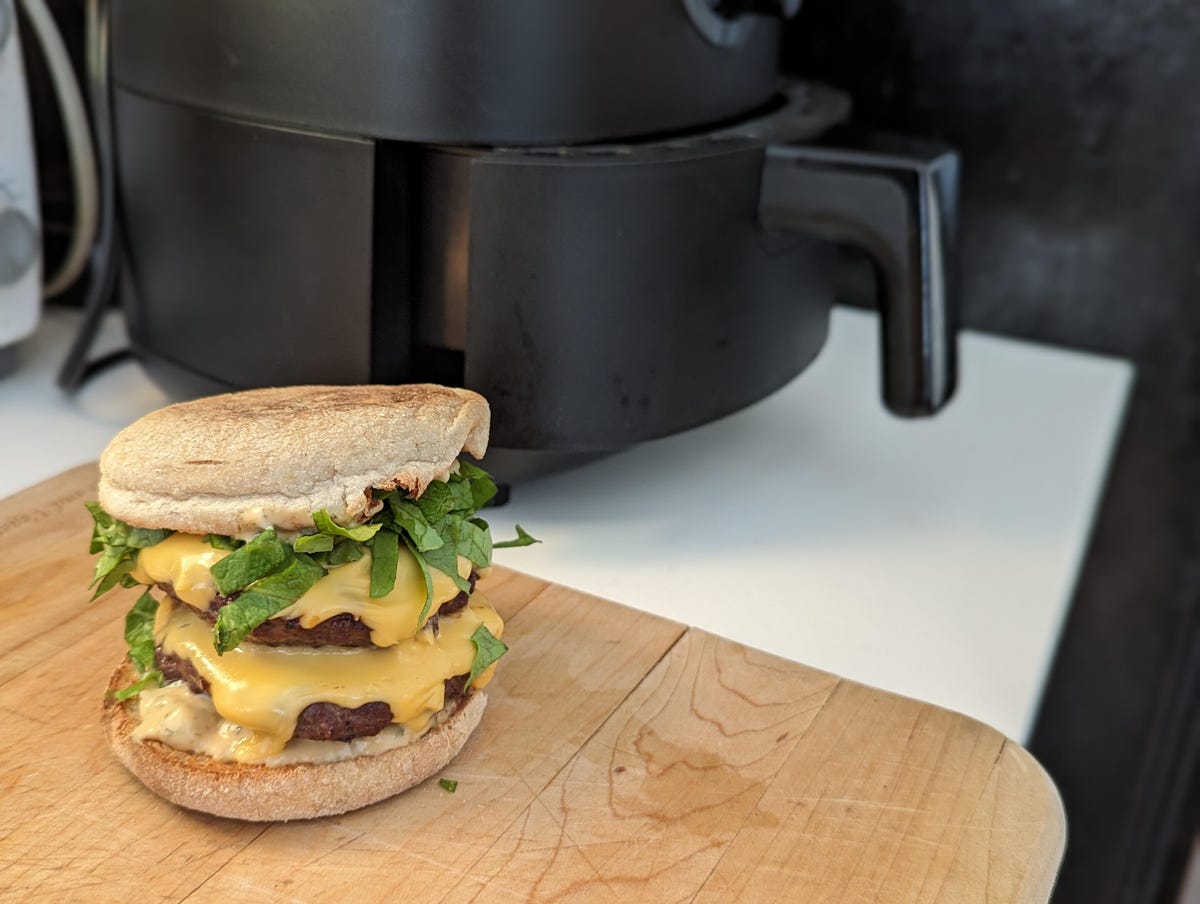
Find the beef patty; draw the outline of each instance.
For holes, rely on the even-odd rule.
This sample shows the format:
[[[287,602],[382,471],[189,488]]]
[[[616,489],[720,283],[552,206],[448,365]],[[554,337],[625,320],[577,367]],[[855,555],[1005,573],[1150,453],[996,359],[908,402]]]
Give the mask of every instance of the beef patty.
[[[253,630],[247,640],[271,646],[289,645],[314,646],[330,645],[358,647],[372,647],[370,628],[356,617],[347,613],[339,613],[308,629],[301,627],[299,618],[269,619]],[[467,605],[469,594],[463,591],[451,599],[443,603],[428,621],[434,631],[438,630],[438,619],[461,610]],[[207,609],[197,610],[201,617],[210,625],[214,623],[221,608],[236,599],[237,593],[226,597],[218,595]],[[180,605],[186,605],[175,596],[169,583],[158,585]],[[473,592],[477,575],[473,570],[468,580]]]
[[[374,736],[392,723],[392,713],[388,704],[382,701],[374,701],[353,709],[326,702],[313,703],[301,711],[292,737],[317,740],[348,741],[358,737]],[[166,681],[183,681],[195,693],[209,693],[209,684],[188,660],[156,648],[156,663]],[[444,680],[446,705],[463,696],[468,675],[462,674]]]

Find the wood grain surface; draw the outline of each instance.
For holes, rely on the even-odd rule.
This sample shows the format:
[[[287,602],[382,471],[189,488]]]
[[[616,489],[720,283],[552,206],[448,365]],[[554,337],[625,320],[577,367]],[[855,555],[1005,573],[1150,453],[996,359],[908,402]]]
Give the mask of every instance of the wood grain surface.
[[[133,592],[122,590],[88,603],[90,518],[81,503],[94,497],[96,469],[87,465],[0,502],[0,893],[4,900],[176,902],[217,900],[590,901],[1041,902],[1048,899],[1065,843],[1065,822],[1057,791],[1033,758],[995,731],[960,715],[861,685],[584,593],[497,568],[483,586],[505,619],[510,652],[502,662],[481,727],[443,775],[459,782],[453,795],[431,780],[402,796],[345,816],[301,823],[245,824],[181,810],[150,794],[111,757],[98,722],[101,692],[124,647],[121,624]]]

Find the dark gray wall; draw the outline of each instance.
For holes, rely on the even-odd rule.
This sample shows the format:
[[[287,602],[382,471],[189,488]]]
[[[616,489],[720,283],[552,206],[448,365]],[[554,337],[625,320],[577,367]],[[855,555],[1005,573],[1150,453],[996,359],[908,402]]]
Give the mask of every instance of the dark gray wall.
[[[1168,345],[1191,358],[1197,336],[1179,337],[1180,325],[1200,326],[1191,298],[1200,287],[1200,3],[1128,0],[1071,3],[1027,0],[1004,4],[973,0],[945,3],[809,0],[786,32],[784,63],[790,70],[826,79],[853,92],[857,119],[882,127],[938,135],[961,149],[964,157],[963,215],[964,313],[968,325],[1137,357]]]
[[[1188,810],[1188,788],[1195,786],[1200,659],[1196,612],[1200,589],[1200,479],[1200,374],[1196,350],[1200,332],[1200,3],[1159,0],[1031,0],[930,3],[917,0],[808,0],[785,34],[784,68],[847,88],[855,97],[856,119],[872,126],[938,136],[960,148],[964,161],[961,247],[963,320],[966,326],[1133,358],[1140,374],[1100,517],[1031,747],[1057,779],[1068,809],[1071,839],[1055,902],[1164,901],[1196,824],[1194,790]]]

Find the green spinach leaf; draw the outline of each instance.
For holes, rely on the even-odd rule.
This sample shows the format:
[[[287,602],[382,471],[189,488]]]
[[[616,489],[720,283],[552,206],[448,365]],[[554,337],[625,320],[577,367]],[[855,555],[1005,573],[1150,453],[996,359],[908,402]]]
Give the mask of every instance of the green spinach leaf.
[[[486,626],[481,624],[470,637],[476,649],[470,672],[466,683],[468,687],[489,666],[500,658],[508,651],[508,647],[500,640],[492,635]]]
[[[291,560],[293,552],[289,546],[278,538],[273,528],[268,528],[228,556],[215,563],[211,569],[217,588],[222,595],[227,595],[243,589],[259,579],[283,569]]]
[[[219,654],[233,649],[258,626],[299,599],[327,571],[306,554],[297,553],[285,567],[256,581],[229,603],[220,609],[213,629],[214,647]]]

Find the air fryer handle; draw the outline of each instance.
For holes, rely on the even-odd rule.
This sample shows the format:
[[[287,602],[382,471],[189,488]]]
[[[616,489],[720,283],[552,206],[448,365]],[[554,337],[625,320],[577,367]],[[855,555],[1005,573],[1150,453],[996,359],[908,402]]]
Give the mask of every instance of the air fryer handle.
[[[887,407],[898,416],[911,417],[932,414],[948,401],[955,387],[957,363],[953,289],[953,253],[959,162],[957,153],[945,146],[871,134],[865,138],[833,145],[774,145],[767,148],[760,195],[759,214],[763,227],[773,231],[798,231],[861,246],[871,255],[880,276],[881,297],[883,398]]]

